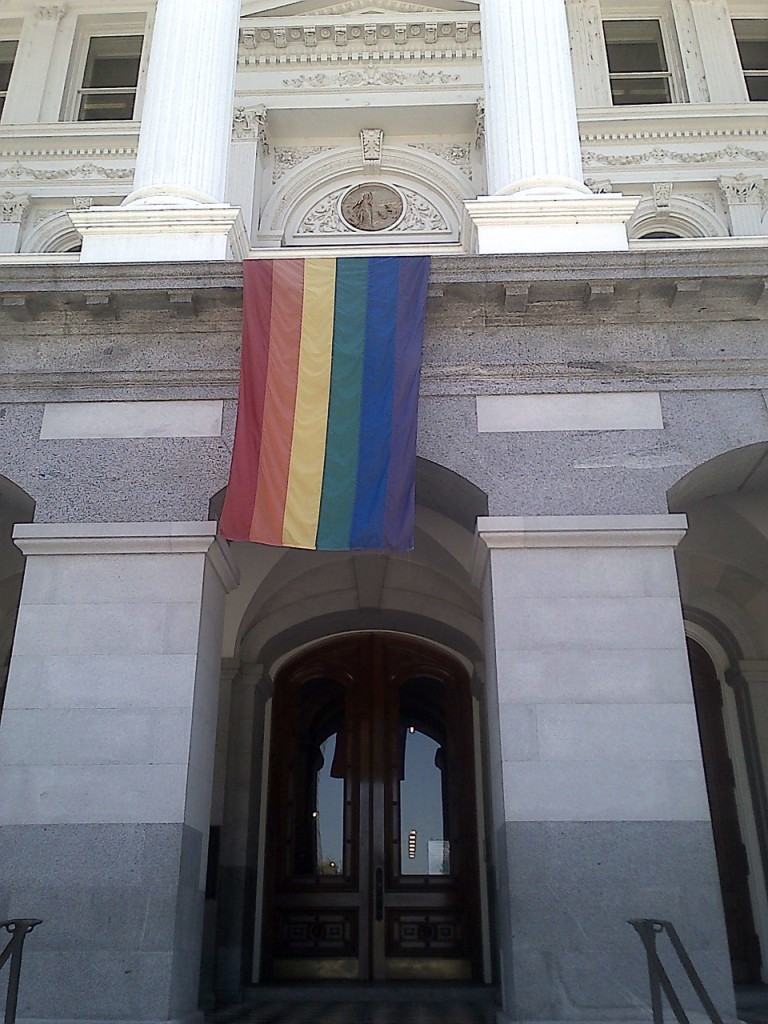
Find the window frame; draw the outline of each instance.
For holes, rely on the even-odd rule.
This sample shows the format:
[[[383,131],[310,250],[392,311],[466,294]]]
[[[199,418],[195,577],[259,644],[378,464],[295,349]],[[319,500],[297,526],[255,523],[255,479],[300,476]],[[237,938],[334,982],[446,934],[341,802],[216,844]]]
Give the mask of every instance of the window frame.
[[[730,14],[730,22],[733,33],[739,60],[739,69],[744,81],[747,97],[747,102],[751,103],[768,102],[768,100],[755,100],[751,98],[749,87],[749,78],[755,78],[768,79],[768,62],[764,69],[745,69],[741,56],[738,37],[736,31],[736,22],[755,21],[763,22],[766,27],[766,45],[768,45],[768,17],[754,16],[748,13],[738,13],[732,10]]]
[[[5,89],[0,89],[0,123],[2,123],[2,118],[4,111],[6,102],[10,88],[10,83],[18,55],[19,39],[19,33],[13,33],[5,34],[0,25],[0,44],[5,43],[15,43],[16,45],[10,71],[8,87]]]
[[[151,28],[149,14],[145,11],[134,11],[119,17],[97,16],[86,16],[78,19],[71,51],[68,72],[62,102],[59,120],[81,124],[106,122],[80,120],[79,116],[86,65],[91,40],[96,38],[139,35],[143,38],[132,119],[121,119],[115,123],[129,124],[140,120],[151,39]],[[123,91],[112,88],[111,92]]]
[[[628,2],[616,3],[604,3],[601,12],[601,32],[606,64],[608,68],[609,102],[612,108],[617,109],[628,107],[660,106],[667,107],[673,104],[689,103],[686,75],[681,52],[677,26],[671,4],[658,2],[642,3]],[[656,21],[659,25],[662,45],[668,71],[662,72],[636,73],[637,77],[663,78],[669,82],[670,98],[668,102],[644,104],[616,104],[613,99],[612,81],[616,78],[628,78],[627,74],[611,73],[607,58],[608,51],[605,36],[605,23],[617,21],[629,22],[644,21]]]
[[[9,85],[7,90],[0,91],[0,97],[2,97],[2,103],[0,111],[0,124],[2,124],[8,95],[11,90],[11,86],[13,79],[13,75],[18,57],[18,49],[20,44],[23,27],[23,22],[15,18],[0,20],[0,41],[5,42],[16,42],[16,49],[9,79]]]

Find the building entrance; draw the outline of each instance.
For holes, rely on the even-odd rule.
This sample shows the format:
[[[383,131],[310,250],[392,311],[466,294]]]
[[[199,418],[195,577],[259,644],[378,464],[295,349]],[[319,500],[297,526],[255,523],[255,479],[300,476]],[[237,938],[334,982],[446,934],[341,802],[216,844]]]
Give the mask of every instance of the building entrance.
[[[472,711],[468,677],[459,663],[429,645],[392,635],[358,634],[315,647],[284,668],[276,681],[273,717],[268,846],[271,853],[264,919],[265,978],[329,978],[358,980],[415,979],[480,979],[480,940]]]

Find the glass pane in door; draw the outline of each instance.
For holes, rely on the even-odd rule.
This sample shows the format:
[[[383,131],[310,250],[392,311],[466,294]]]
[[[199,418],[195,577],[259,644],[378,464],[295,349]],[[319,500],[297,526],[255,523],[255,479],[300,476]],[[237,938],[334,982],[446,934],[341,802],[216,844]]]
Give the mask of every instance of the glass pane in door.
[[[443,783],[443,751],[440,744],[411,724],[404,730],[404,770],[400,785],[401,874],[450,875],[450,844],[445,833]]]

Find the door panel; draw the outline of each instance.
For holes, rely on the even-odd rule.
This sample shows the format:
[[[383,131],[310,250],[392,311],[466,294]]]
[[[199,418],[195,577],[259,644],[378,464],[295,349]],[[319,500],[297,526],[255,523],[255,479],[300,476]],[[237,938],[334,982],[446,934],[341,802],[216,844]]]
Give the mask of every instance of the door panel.
[[[331,977],[365,980],[478,977],[479,944],[471,704],[468,679],[460,666],[441,652],[414,641],[368,633],[319,646],[284,669],[277,680],[274,706],[269,821],[269,863],[265,921],[265,976],[274,978]]]

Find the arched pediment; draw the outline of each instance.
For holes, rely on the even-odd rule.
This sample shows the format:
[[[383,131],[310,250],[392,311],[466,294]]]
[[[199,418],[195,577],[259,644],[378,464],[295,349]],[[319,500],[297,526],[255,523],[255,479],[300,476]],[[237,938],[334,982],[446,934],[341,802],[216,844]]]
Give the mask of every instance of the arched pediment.
[[[285,177],[268,201],[261,218],[258,241],[263,245],[370,245],[380,243],[459,242],[464,200],[475,194],[468,176],[439,156],[413,146],[385,146],[380,165],[375,170],[361,166],[359,147],[346,147],[317,154]],[[366,183],[390,186],[402,201],[402,214],[392,225],[377,231],[358,230],[345,220],[341,208],[344,197],[350,189]]]

